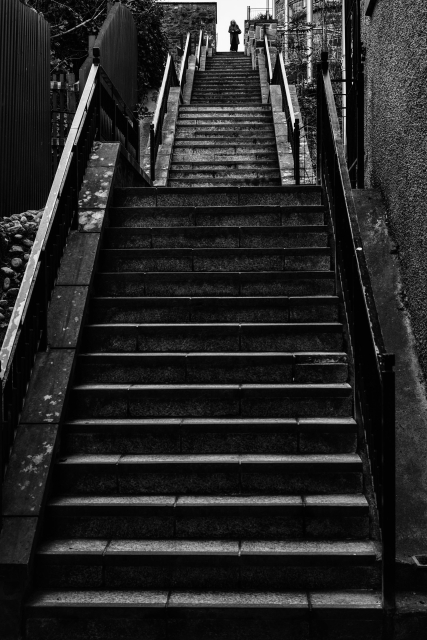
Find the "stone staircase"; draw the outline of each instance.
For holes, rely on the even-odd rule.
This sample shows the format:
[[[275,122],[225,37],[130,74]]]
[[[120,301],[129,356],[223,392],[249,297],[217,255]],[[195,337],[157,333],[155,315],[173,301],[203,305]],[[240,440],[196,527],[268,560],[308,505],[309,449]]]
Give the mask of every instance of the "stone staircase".
[[[258,70],[253,71],[250,59],[240,54],[223,53],[207,59],[206,70],[196,72],[193,88],[191,104],[180,106],[169,178],[169,186],[187,186],[191,184],[201,186],[264,185],[281,185],[271,106],[262,104],[259,74]]]
[[[62,429],[61,452],[54,469],[53,492],[46,507],[44,531],[35,562],[34,590],[25,608],[26,636],[29,640],[375,640],[381,638],[380,545],[375,538],[374,504],[353,409],[351,364],[348,359],[344,316],[331,260],[328,225],[319,187],[243,186],[246,178],[229,182],[226,177],[200,179],[198,168],[179,178],[177,164],[190,153],[208,163],[222,155],[252,157],[261,141],[239,133],[241,124],[232,124],[237,138],[213,138],[219,124],[213,121],[208,132],[199,124],[184,125],[196,108],[209,121],[228,97],[215,94],[216,105],[182,107],[170,187],[116,189],[103,239],[72,390],[68,418]],[[264,105],[230,105],[229,120],[245,109],[259,116],[269,112]],[[243,68],[248,59],[223,54],[210,63],[224,72],[223,61]],[[273,144],[261,153],[275,155]]]
[[[69,639],[234,639],[376,638],[380,619],[378,543],[370,539],[370,519],[352,404],[352,395],[339,298],[336,293],[324,213],[318,187],[117,189],[104,239],[70,404],[69,419],[63,428],[61,456],[55,465],[54,492],[47,506],[43,540],[36,558],[35,590],[26,607],[27,637],[32,640]]]

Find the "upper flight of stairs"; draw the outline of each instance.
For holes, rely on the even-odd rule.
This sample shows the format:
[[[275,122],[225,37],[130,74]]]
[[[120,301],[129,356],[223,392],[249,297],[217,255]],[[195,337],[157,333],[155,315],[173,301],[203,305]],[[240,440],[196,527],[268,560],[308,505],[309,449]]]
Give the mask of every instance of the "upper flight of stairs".
[[[47,506],[43,538],[36,557],[35,589],[26,606],[26,633],[29,640],[248,640],[375,640],[381,624],[379,547],[370,534],[370,514],[352,404],[352,391],[340,300],[335,289],[325,215],[318,188],[252,188],[117,189],[105,233],[72,393],[68,421],[63,427],[61,454],[54,471],[53,493]]]
[[[271,106],[262,104],[260,82],[258,70],[253,71],[250,58],[237,54],[226,53],[207,58],[206,71],[196,71],[190,105],[180,106],[169,178],[169,186],[188,186],[192,184],[200,186],[261,185],[281,185]]]

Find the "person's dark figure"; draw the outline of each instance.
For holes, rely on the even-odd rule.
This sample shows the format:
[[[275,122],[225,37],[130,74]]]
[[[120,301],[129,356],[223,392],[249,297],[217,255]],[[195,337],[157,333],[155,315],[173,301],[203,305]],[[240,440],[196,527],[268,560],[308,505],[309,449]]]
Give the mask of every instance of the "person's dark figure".
[[[232,20],[230,24],[229,30],[230,36],[230,51],[235,52],[237,52],[238,48],[238,46],[240,43],[239,37],[238,37],[241,32],[241,31],[235,20]]]

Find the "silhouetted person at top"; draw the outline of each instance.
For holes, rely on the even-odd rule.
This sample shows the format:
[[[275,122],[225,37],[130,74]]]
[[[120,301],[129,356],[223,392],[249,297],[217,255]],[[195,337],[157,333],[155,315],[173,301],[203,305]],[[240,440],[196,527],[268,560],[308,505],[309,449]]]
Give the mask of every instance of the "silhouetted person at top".
[[[235,52],[237,52],[238,48],[239,43],[240,45],[239,35],[241,31],[235,20],[231,20],[230,27],[229,26],[230,40],[230,51]]]

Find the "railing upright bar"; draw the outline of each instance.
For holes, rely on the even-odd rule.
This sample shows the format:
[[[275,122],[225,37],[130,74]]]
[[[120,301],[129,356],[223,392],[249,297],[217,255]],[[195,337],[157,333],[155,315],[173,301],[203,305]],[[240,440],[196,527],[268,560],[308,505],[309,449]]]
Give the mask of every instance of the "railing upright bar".
[[[294,125],[294,133],[293,137],[294,143],[294,174],[295,184],[298,185],[300,184],[300,126],[299,119],[296,117]]]

